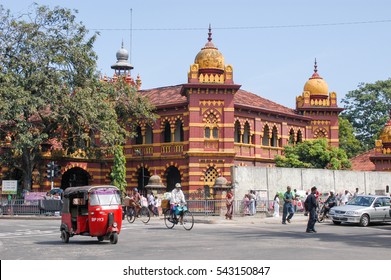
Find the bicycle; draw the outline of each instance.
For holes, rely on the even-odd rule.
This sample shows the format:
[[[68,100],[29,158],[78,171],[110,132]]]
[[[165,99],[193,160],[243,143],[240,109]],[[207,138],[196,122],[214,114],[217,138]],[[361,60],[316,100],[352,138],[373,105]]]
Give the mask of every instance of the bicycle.
[[[136,215],[136,212],[133,206],[128,206],[128,208],[126,212],[126,216],[127,220],[129,223],[133,223],[137,217],[139,219],[145,224],[146,224],[149,222],[150,218],[150,213],[149,209],[145,206],[141,206],[141,207],[138,212],[138,215]]]
[[[194,218],[192,214],[188,209],[186,205],[182,205],[184,206],[176,206],[179,210],[176,215],[176,217],[174,216],[172,212],[169,208],[164,211],[164,218],[165,224],[167,228],[171,229],[177,224],[180,222],[180,219],[177,217],[180,216],[182,217],[182,223],[181,223],[185,230],[189,230],[188,231],[192,229],[194,225]]]

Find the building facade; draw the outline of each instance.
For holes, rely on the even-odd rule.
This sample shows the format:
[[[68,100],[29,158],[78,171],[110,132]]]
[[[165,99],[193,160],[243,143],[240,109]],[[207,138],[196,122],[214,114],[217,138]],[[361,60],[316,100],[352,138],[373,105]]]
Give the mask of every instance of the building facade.
[[[231,182],[231,166],[274,166],[275,156],[282,154],[284,145],[293,145],[308,139],[326,138],[331,145],[338,146],[338,114],[343,110],[337,106],[337,96],[335,92],[329,92],[327,83],[318,75],[316,60],[313,74],[304,84],[304,89],[296,98],[296,109],[291,109],[242,89],[241,85],[234,83],[234,66],[225,63],[225,58],[212,41],[211,28],[205,45],[198,53],[187,74],[187,83],[138,91],[154,104],[158,118],[154,123],[141,122],[137,124],[137,137],[128,141],[124,147],[127,164],[127,174],[128,190],[137,187],[143,192],[153,176],[153,185],[160,181],[162,192],[173,190],[175,183],[181,183],[189,198],[218,197],[225,186]],[[112,159],[91,160],[86,158],[82,151],[71,154],[52,148],[43,152],[47,161],[54,160],[61,166],[61,177],[55,179],[54,186],[65,189],[70,186],[78,185],[111,183],[109,177]],[[122,47],[117,53],[117,63],[111,67],[115,70],[114,79],[125,75],[128,82],[140,88],[142,82],[138,76],[135,82],[130,75],[131,65],[127,63],[128,52]],[[42,170],[37,170],[32,189],[50,189],[50,183],[42,180]]]

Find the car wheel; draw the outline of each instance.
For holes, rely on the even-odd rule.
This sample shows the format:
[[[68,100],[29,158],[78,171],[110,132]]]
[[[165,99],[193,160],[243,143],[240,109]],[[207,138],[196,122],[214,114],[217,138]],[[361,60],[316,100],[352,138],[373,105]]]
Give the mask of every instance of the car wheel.
[[[339,221],[334,221],[332,222],[336,225],[340,225],[342,223]]]
[[[366,214],[365,214],[361,216],[360,221],[360,226],[364,227],[368,226],[370,220],[368,215]]]

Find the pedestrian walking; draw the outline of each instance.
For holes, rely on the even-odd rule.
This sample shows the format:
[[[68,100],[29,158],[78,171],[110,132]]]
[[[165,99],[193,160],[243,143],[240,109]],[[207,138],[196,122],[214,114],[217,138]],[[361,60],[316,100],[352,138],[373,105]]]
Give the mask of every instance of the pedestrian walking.
[[[225,215],[226,219],[232,219],[233,212],[233,208],[234,196],[232,192],[232,189],[229,189],[226,195],[226,203],[227,211]]]
[[[274,210],[273,217],[279,217],[279,207],[280,209],[279,205],[280,203],[279,196],[278,192],[277,192],[274,198],[273,205]]]
[[[317,206],[316,195],[317,188],[315,186],[311,188],[311,194],[307,196],[306,203],[308,206],[309,217],[306,230],[307,233],[316,233],[317,231],[315,230],[316,216],[317,215],[316,210]]]
[[[282,224],[286,224],[286,222],[290,223],[290,221],[294,215],[293,202],[294,199],[293,194],[291,191],[291,187],[289,186],[287,186],[287,190],[284,194],[283,198],[284,202],[283,209]]]

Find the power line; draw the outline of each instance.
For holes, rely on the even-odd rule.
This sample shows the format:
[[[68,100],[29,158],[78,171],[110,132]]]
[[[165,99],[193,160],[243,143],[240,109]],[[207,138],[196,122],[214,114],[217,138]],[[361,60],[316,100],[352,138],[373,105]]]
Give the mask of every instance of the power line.
[[[276,25],[254,26],[248,26],[216,27],[212,28],[215,30],[239,30],[262,29],[274,29],[295,28],[318,27],[336,26],[351,25],[373,24],[386,23],[391,23],[391,19],[386,19],[384,20],[363,21],[347,22],[325,23],[305,24],[283,25]],[[205,30],[205,27],[187,27],[183,28],[125,28],[95,28],[89,30],[93,31],[186,31]]]

